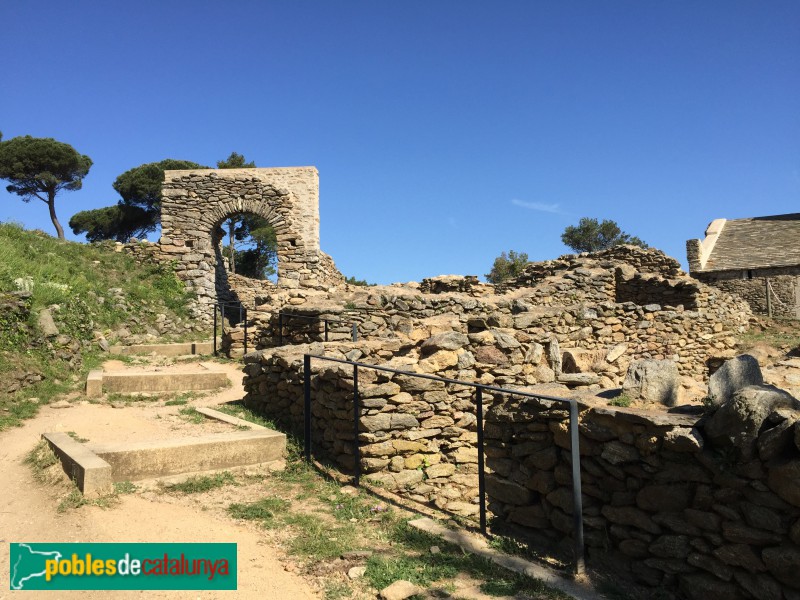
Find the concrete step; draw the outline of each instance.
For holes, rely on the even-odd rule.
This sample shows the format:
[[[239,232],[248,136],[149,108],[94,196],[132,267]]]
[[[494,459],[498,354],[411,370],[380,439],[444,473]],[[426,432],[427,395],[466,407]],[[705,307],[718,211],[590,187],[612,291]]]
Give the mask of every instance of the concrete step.
[[[119,355],[147,355],[154,354],[169,357],[189,355],[210,355],[213,351],[213,342],[187,342],[185,343],[151,344],[146,344],[126,346],[116,345],[110,347],[109,353]]]
[[[112,481],[137,481],[190,472],[220,470],[240,466],[272,462],[284,458],[286,439],[285,434],[265,429],[207,435],[199,437],[153,442],[140,442],[121,444],[87,445],[88,449],[111,466]]]
[[[230,384],[226,372],[213,370],[201,366],[197,370],[176,372],[168,371],[148,371],[130,370],[114,372],[105,372],[101,370],[93,370],[88,375],[86,385],[86,397],[98,397],[105,393],[118,393],[127,394],[157,392],[176,392],[219,389]]]

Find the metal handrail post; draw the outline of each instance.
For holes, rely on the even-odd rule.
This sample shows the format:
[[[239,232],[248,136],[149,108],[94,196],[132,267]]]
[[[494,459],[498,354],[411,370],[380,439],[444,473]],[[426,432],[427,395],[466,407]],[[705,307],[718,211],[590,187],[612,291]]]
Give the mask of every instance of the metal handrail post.
[[[569,408],[570,416],[570,453],[572,465],[573,505],[574,544],[575,562],[575,574],[583,574],[585,569],[583,523],[579,442],[578,415],[578,406],[576,400],[570,400]]]
[[[485,487],[484,435],[483,426],[483,396],[481,387],[476,387],[476,407],[477,429],[478,469],[478,474],[480,522],[480,530],[483,535],[487,535],[487,513]]]
[[[311,461],[311,373],[311,356],[307,354],[304,357],[304,454],[307,462]]]
[[[575,572],[579,574],[585,573],[585,555],[580,471],[579,430],[579,411],[577,402],[573,400],[509,389],[408,371],[331,357],[304,354],[305,386],[305,451],[307,460],[310,460],[311,446],[311,417],[310,364],[312,358],[335,363],[352,365],[354,369],[354,454],[356,462],[356,486],[359,482],[360,472],[360,447],[358,435],[358,420],[359,402],[357,369],[361,367],[377,371],[404,375],[411,377],[476,388],[476,409],[478,461],[480,525],[482,534],[487,535],[487,508],[486,504],[483,397],[483,391],[515,395],[545,401],[551,401],[569,404],[570,458],[572,465]]]
[[[218,306],[214,305],[213,310],[213,355],[217,356],[217,307]]]
[[[247,354],[248,348],[248,331],[247,314],[247,310],[245,307],[244,310],[244,354]]]
[[[361,469],[360,464],[359,422],[359,399],[358,376],[358,366],[354,365],[353,369],[354,385],[353,407],[354,415],[354,457],[355,461],[354,468],[354,483],[356,487],[360,487],[360,473]]]
[[[328,342],[328,320],[326,319],[323,320],[324,324],[324,341],[327,342]]]

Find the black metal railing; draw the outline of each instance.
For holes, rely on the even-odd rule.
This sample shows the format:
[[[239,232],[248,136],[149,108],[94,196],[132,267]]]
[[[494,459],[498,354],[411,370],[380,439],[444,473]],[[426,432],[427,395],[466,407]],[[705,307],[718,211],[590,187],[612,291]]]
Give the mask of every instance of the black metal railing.
[[[306,461],[310,462],[312,445],[311,392],[311,360],[317,360],[352,365],[354,387],[353,396],[354,470],[354,484],[359,487],[361,474],[359,430],[360,409],[359,398],[358,368],[368,369],[474,388],[475,396],[477,431],[479,506],[479,524],[481,533],[487,536],[487,523],[483,407],[483,391],[511,395],[564,404],[569,405],[570,454],[572,470],[575,573],[584,573],[585,566],[579,446],[578,415],[578,405],[575,400],[541,395],[522,391],[491,386],[363,363],[323,356],[304,354],[304,454]]]
[[[224,336],[224,331],[226,315],[226,307],[229,315],[238,313],[238,319],[237,323],[243,323],[244,331],[244,337],[243,341],[244,347],[244,354],[247,354],[248,346],[248,331],[247,308],[238,302],[219,302],[214,305],[213,320],[213,354],[217,356],[218,350],[217,341],[218,313],[220,317],[219,321],[222,326],[222,333]]]
[[[338,319],[330,319],[312,315],[300,315],[281,312],[278,313],[278,332],[279,346],[283,346],[283,332],[284,326],[288,320],[295,319],[303,319],[311,321],[324,322],[324,341],[328,342],[329,327],[329,323],[349,323]],[[353,342],[358,341],[358,330],[356,322],[351,322],[351,338]]]

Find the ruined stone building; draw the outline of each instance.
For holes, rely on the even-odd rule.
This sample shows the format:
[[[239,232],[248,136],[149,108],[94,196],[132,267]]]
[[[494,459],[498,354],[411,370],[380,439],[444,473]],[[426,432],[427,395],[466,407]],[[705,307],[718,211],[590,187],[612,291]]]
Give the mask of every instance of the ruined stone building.
[[[461,518],[475,520],[480,503],[478,413],[473,385],[484,386],[482,428],[487,508],[494,522],[569,559],[575,511],[569,416],[560,402],[568,393],[580,398],[577,414],[584,541],[590,562],[606,564],[638,584],[693,600],[800,597],[796,574],[800,556],[800,410],[794,398],[779,390],[745,428],[729,425],[733,395],[718,400],[720,407],[710,420],[698,400],[706,394],[711,362],[735,356],[737,336],[747,329],[752,312],[740,295],[759,307],[748,286],[763,290],[767,278],[785,305],[797,302],[780,290],[797,288],[800,250],[792,245],[800,232],[800,215],[713,222],[704,241],[688,242],[693,278],[681,271],[679,263],[657,250],[627,246],[529,264],[518,277],[502,286],[480,283],[475,277],[442,276],[413,283],[366,287],[349,285],[320,248],[316,168],[167,171],[160,244],[133,245],[127,249],[144,258],[171,261],[207,316],[215,302],[234,300],[247,307],[247,327],[227,327],[222,349],[234,357],[244,354],[245,406],[301,432],[307,418],[315,456],[344,471],[358,470],[368,484]],[[248,211],[267,218],[278,233],[278,283],[258,282],[225,273],[215,232],[224,218]],[[632,366],[640,362],[671,363],[676,388],[673,400],[660,407],[612,405],[595,393],[624,385]],[[306,354],[309,360],[310,411],[305,408]],[[358,379],[353,366],[324,360],[359,361]],[[756,385],[751,394],[774,393]]]
[[[729,220],[722,218],[715,220],[706,228],[704,240],[694,239],[687,241],[687,256],[691,275],[708,284],[738,295],[747,301],[754,312],[784,317],[800,318],[800,213]]]

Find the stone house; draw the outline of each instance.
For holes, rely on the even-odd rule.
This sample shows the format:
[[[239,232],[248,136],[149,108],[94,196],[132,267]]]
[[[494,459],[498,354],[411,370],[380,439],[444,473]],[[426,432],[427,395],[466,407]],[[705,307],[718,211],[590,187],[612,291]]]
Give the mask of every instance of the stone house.
[[[747,301],[755,313],[794,318],[800,318],[800,213],[727,220],[723,218],[712,221],[707,228],[704,240],[694,239],[687,241],[687,258],[691,275],[703,282],[738,295]]]

